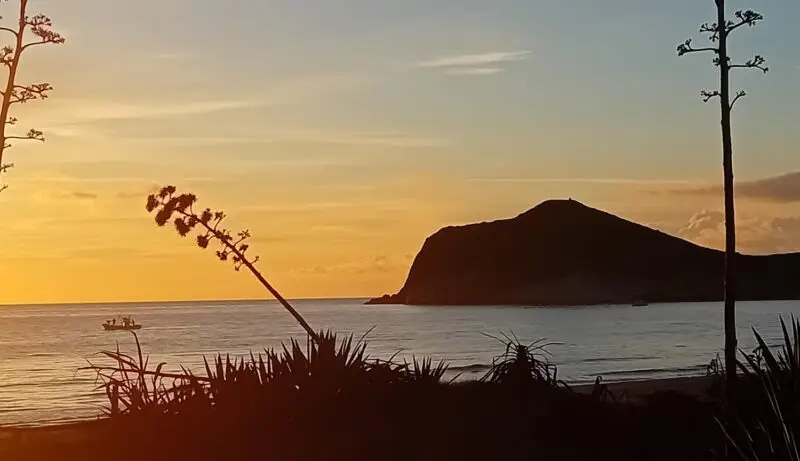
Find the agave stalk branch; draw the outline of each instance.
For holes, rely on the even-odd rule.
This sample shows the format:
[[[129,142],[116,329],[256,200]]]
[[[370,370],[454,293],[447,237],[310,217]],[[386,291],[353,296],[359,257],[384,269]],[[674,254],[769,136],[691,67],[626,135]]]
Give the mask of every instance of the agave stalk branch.
[[[208,208],[199,213],[194,212],[193,206],[198,198],[193,194],[176,194],[177,189],[173,186],[165,186],[156,194],[150,194],[147,199],[146,208],[148,212],[156,212],[155,220],[158,226],[162,227],[172,220],[178,233],[183,237],[187,236],[194,228],[200,230],[196,237],[196,243],[201,249],[206,249],[212,240],[217,240],[223,247],[215,253],[221,261],[233,261],[235,271],[239,271],[244,265],[257,279],[281,304],[295,319],[306,332],[312,341],[319,343],[320,337],[302,316],[265,278],[255,266],[259,256],[250,259],[246,253],[250,246],[246,241],[250,236],[250,232],[246,230],[238,232],[235,239],[230,230],[220,227],[225,215],[222,211],[213,212]]]
[[[256,278],[281,304],[296,320],[315,342],[319,341],[318,335],[297,310],[271,285],[255,266],[235,244],[235,243],[228,239],[220,239],[220,241],[235,257],[234,259],[241,262]],[[201,220],[199,223],[207,232],[212,233],[219,232],[211,227],[208,223]],[[186,211],[179,211],[177,212],[186,218],[190,218],[194,215]]]
[[[29,0],[19,0],[18,14],[16,16],[16,24],[12,27],[0,27],[0,31],[11,35],[12,43],[0,48],[0,68],[6,67],[7,72],[5,81],[0,84],[0,176],[13,167],[13,163],[4,162],[6,151],[12,147],[11,140],[30,140],[43,142],[45,138],[42,132],[36,129],[31,129],[25,134],[14,135],[8,131],[17,124],[18,118],[10,116],[12,105],[23,104],[29,101],[47,99],[53,88],[50,83],[17,84],[17,79],[24,52],[29,48],[40,45],[51,44],[59,45],[65,43],[65,39],[58,33],[52,30],[52,19],[42,14],[30,15],[28,9]],[[0,191],[5,190],[9,185],[1,184]],[[26,41],[26,37],[34,36],[32,41]]]

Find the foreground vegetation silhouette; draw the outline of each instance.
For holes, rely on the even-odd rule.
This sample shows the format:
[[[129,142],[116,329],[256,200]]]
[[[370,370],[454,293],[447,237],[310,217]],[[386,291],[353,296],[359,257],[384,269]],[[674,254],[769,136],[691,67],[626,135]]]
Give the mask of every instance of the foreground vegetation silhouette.
[[[412,363],[369,358],[367,342],[324,332],[315,340],[292,340],[281,348],[243,359],[219,355],[206,365],[203,374],[164,372],[165,364],[150,364],[138,343],[133,355],[116,350],[103,352],[104,363],[90,364],[109,400],[106,420],[74,426],[71,436],[61,439],[44,429],[0,444],[2,459],[108,459],[104,447],[130,447],[115,451],[113,459],[140,459],[144,452],[153,460],[348,459],[482,459],[525,458],[571,460],[607,459],[626,460],[796,460],[800,364],[800,323],[793,318],[790,327],[784,324],[784,343],[777,353],[755,332],[758,346],[753,353],[741,353],[737,366],[740,372],[736,422],[722,418],[725,367],[717,367],[695,394],[657,392],[636,398],[610,394],[599,379],[594,389],[581,392],[558,381],[556,364],[548,363],[539,342],[532,345],[508,338],[484,380],[455,382],[444,380],[447,364],[415,359]]]

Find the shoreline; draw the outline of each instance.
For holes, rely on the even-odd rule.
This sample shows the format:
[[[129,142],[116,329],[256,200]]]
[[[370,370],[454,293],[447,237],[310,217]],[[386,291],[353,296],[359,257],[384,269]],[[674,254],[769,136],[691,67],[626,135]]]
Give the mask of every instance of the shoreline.
[[[693,376],[619,381],[602,381],[609,392],[617,398],[627,399],[629,403],[634,403],[654,394],[671,393],[690,397],[701,398],[705,397],[712,384],[712,377],[704,375]],[[0,425],[0,443],[11,434],[49,432],[55,434],[59,432],[80,431],[91,429],[107,421],[106,417],[99,415],[89,419],[81,420],[42,422],[35,424],[20,424]],[[590,395],[594,388],[594,383],[587,383],[573,384],[566,382],[570,389],[580,395]],[[453,385],[470,384],[477,380],[466,380],[453,383]]]
[[[702,398],[706,397],[713,384],[713,377],[704,375],[697,376],[651,379],[626,381],[602,382],[614,396],[626,397],[631,401],[637,401],[652,395],[667,393],[678,394],[689,397]],[[585,384],[571,387],[575,392],[584,395],[591,394],[595,384]]]

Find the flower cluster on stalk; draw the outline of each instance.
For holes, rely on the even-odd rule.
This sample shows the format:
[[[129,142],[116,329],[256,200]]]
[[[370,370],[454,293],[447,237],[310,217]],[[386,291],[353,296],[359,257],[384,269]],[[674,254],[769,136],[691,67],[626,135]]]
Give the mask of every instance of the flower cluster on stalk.
[[[214,253],[222,261],[232,261],[235,270],[239,271],[243,265],[252,265],[259,260],[258,256],[248,261],[246,254],[249,248],[247,241],[251,236],[248,230],[239,231],[236,234],[220,225],[226,216],[223,211],[216,211],[206,208],[199,212],[195,212],[193,208],[197,201],[197,197],[193,194],[188,193],[178,194],[175,186],[165,186],[157,193],[148,195],[146,208],[149,213],[155,212],[155,220],[157,225],[162,227],[171,222],[180,236],[185,237],[195,230],[197,231],[195,239],[198,246],[203,249],[208,248],[213,241],[218,241],[220,248]]]

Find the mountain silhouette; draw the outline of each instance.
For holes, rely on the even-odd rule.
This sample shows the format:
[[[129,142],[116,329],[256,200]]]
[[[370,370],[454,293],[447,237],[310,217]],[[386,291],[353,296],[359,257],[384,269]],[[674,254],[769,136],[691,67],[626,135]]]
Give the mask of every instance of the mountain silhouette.
[[[571,199],[546,201],[515,218],[444,228],[427,238],[413,263],[405,284],[398,293],[370,300],[370,304],[445,305],[572,305],[625,304],[639,301],[662,302],[721,301],[723,294],[724,253],[704,247],[590,207]],[[737,299],[750,300],[800,299],[800,253],[758,256],[737,255],[738,274]]]

